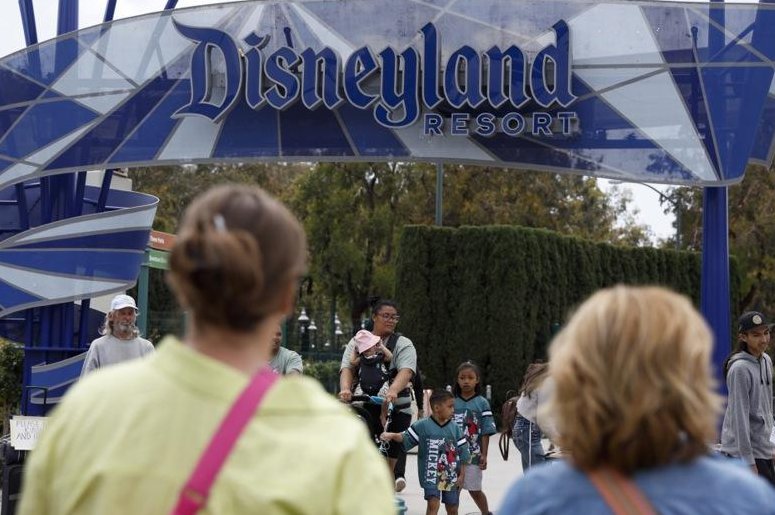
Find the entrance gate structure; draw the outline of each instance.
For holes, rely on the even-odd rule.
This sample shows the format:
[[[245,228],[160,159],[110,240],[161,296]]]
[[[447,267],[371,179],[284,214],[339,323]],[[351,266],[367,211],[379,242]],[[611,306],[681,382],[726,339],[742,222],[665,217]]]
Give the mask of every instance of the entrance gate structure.
[[[25,344],[24,411],[43,414],[73,380],[74,360],[94,334],[89,298],[130,288],[137,278],[158,200],[147,195],[110,189],[111,179],[118,170],[140,165],[261,161],[389,161],[408,160],[478,164],[705,188],[702,295],[702,310],[715,332],[717,365],[729,349],[730,331],[726,186],[742,180],[748,162],[771,163],[775,133],[775,5],[747,4],[564,0],[342,0],[250,1],[177,9],[177,0],[168,0],[160,12],[113,21],[117,0],[106,0],[103,25],[78,30],[78,0],[59,0],[58,38],[38,44],[32,0],[18,0],[27,47],[0,60],[0,331]],[[88,185],[85,170],[104,170],[100,184]]]

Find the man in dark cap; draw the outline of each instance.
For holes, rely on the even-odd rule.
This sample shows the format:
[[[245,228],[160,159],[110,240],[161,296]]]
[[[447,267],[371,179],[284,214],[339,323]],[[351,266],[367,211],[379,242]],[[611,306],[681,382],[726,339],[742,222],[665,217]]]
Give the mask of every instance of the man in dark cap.
[[[739,351],[729,357],[724,365],[728,390],[728,400],[721,435],[721,453],[727,456],[742,459],[752,470],[775,485],[775,469],[773,465],[773,456],[775,445],[771,440],[773,425],[772,399],[773,395],[773,366],[771,358],[765,353],[770,341],[770,327],[763,313],[753,311],[742,314],[738,321],[738,333]]]

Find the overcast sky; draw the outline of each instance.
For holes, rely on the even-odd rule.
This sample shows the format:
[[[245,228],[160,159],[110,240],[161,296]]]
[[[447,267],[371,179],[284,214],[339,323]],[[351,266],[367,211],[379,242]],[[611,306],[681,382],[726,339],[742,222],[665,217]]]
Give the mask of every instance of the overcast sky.
[[[659,201],[659,194],[646,187],[632,184],[619,187],[623,189],[629,189],[633,192],[634,206],[639,212],[636,216],[637,221],[650,226],[655,237],[664,239],[674,234],[673,217],[665,215]],[[0,0],[0,5],[4,7],[0,21],[0,57],[24,48],[24,38],[17,0]],[[56,32],[57,12],[57,0],[33,0],[39,42],[55,37]],[[166,0],[118,0],[114,20],[162,10]],[[79,26],[83,28],[101,23],[104,15],[106,0],[80,0]],[[178,0],[177,8],[228,2],[232,0]],[[599,184],[606,191],[609,187],[607,181],[600,179]],[[758,3],[738,0],[727,0],[731,3]],[[655,185],[658,190],[665,190],[665,186]]]

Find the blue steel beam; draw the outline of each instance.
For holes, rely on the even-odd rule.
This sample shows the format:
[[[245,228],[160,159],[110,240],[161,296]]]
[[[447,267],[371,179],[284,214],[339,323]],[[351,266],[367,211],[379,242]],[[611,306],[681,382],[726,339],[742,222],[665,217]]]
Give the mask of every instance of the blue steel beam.
[[[37,33],[32,0],[19,0],[19,7],[22,23],[25,40],[27,46],[37,43]],[[21,229],[25,230],[29,228],[29,216],[24,184],[16,184],[16,194],[17,198],[20,224]],[[31,63],[33,67],[40,68],[40,64],[37,53],[33,56],[36,62]]]
[[[106,6],[105,15],[104,13],[103,22],[112,21],[114,17],[116,5],[116,0],[108,0]]]
[[[81,189],[81,198],[77,200],[76,174],[64,174],[58,178],[54,193],[61,203],[58,219],[81,215],[82,205],[83,189]],[[57,313],[56,322],[52,328],[53,332],[51,342],[58,342],[67,347],[74,347],[74,302],[67,303],[52,307]],[[79,0],[60,0],[57,24],[57,35],[61,35],[78,30],[79,6]],[[85,173],[83,173],[82,183],[85,187]]]
[[[30,46],[36,44],[38,40],[34,11],[32,0],[18,0],[19,7],[26,46]],[[25,310],[25,322],[24,337],[25,347],[31,346],[35,337],[34,325],[34,321],[36,310],[32,309]],[[25,358],[23,368],[23,384],[28,385],[30,382],[30,376],[31,372],[29,360]],[[24,184],[22,184],[22,192],[21,196],[17,187],[17,198],[26,200],[26,195],[24,192]],[[36,53],[33,58],[37,60],[32,65],[40,70],[40,63]],[[45,208],[46,205],[44,201],[43,192],[41,188],[41,205]],[[19,208],[21,211],[22,207],[20,204]]]
[[[703,204],[703,230],[701,280],[701,310],[713,333],[715,341],[713,353],[713,361],[719,382],[719,388],[722,394],[726,393],[726,382],[723,372],[723,363],[731,348],[731,317],[728,236],[728,204],[726,187],[709,187],[704,189]],[[725,17],[724,10],[719,8],[710,10],[708,47],[711,55],[717,53],[725,46],[724,35],[722,31],[713,30],[712,23],[716,23],[720,27],[725,27]],[[719,3],[723,4],[723,0],[711,0],[711,3]]]
[[[723,363],[731,348],[731,315],[728,238],[728,204],[726,187],[709,187],[704,189],[703,212],[703,229],[701,287],[701,311],[713,331],[715,342],[713,353],[713,360],[721,392],[726,394],[726,382],[723,373]]]
[[[32,0],[19,0],[19,6],[25,38],[26,45],[29,46],[37,43],[38,41],[33,5]]]

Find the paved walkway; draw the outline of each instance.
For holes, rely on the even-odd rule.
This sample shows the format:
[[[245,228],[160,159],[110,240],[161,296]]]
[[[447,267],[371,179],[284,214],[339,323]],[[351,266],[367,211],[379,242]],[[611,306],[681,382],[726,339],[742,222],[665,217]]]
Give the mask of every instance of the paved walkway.
[[[488,469],[484,471],[483,480],[483,491],[487,496],[490,510],[495,514],[500,506],[510,486],[522,475],[520,455],[512,443],[510,447],[509,461],[503,460],[497,447],[497,439],[499,435],[494,435],[490,444]],[[399,496],[405,500],[408,508],[407,515],[424,515],[426,506],[422,490],[419,485],[417,470],[417,455],[411,452],[407,459],[406,473],[407,487]],[[459,515],[479,514],[477,507],[467,492],[463,490],[460,497]],[[443,505],[439,513],[444,514]]]

